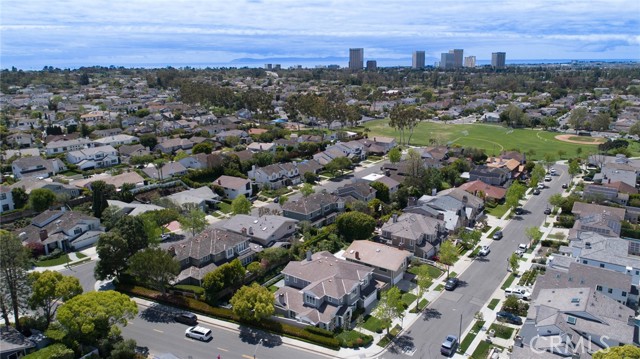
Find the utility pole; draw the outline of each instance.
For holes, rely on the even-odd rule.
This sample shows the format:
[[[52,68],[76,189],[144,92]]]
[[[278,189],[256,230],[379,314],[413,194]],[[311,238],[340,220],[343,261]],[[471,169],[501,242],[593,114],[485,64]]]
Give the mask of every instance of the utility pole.
[[[460,343],[462,339],[461,336],[462,320],[462,314],[461,312],[460,317],[459,330],[459,334],[458,339]]]

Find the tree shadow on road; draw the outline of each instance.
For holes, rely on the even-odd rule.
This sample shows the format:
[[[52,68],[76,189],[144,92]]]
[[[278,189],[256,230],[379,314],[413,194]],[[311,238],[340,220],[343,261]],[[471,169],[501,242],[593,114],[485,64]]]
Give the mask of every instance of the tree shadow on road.
[[[405,354],[403,353],[411,352],[415,350],[415,346],[414,341],[412,336],[408,335],[403,335],[398,337],[393,340],[393,345],[390,346],[388,350],[390,353],[397,354]]]
[[[157,323],[170,323],[174,322],[174,317],[176,313],[167,311],[166,307],[161,307],[156,304],[151,306],[140,312],[139,317],[144,320],[148,322]]]
[[[241,341],[250,345],[257,345],[259,344],[264,347],[271,348],[282,345],[282,341],[280,336],[267,332],[243,325],[239,327],[240,332],[239,337]]]
[[[422,316],[424,321],[427,321],[431,319],[440,319],[441,317],[441,313],[436,309],[435,309],[428,308],[423,311],[423,316]]]

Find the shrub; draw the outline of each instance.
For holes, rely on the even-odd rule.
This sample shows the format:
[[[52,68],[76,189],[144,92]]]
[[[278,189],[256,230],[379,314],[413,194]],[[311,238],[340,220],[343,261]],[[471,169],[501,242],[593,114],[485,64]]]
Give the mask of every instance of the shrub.
[[[334,333],[328,330],[313,326],[308,326],[303,329],[311,333],[319,335],[326,337],[334,337]]]

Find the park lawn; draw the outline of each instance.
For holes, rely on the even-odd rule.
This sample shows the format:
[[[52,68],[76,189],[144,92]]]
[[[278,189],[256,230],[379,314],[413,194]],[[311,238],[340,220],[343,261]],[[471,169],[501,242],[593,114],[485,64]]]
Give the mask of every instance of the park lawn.
[[[415,294],[411,293],[403,293],[401,299],[406,309],[410,307],[412,303],[414,303],[417,298],[417,297]]]
[[[516,276],[512,274],[510,274],[506,281],[504,283],[501,287],[502,290],[506,290],[505,289],[510,287],[514,280],[515,280]]]
[[[48,267],[66,264],[67,263],[69,262],[69,256],[66,254],[63,255],[57,258],[41,261],[36,262],[35,265],[39,267]]]
[[[443,144],[459,145],[465,147],[472,147],[484,149],[488,155],[499,155],[501,151],[527,149],[527,160],[542,160],[547,153],[557,157],[560,150],[564,153],[562,160],[576,155],[577,148],[582,148],[582,156],[597,152],[597,144],[577,144],[561,141],[554,138],[561,133],[527,129],[512,129],[498,125],[482,124],[450,124],[424,121],[418,124],[411,139],[411,145],[427,146],[432,141]],[[370,138],[376,135],[393,137],[399,140],[399,133],[393,128],[388,126],[388,119],[368,121],[365,126],[371,131],[367,134]],[[629,149],[633,151],[634,148],[630,145]]]
[[[494,310],[499,303],[500,301],[501,300],[497,298],[493,298],[488,305],[488,308],[492,310]]]
[[[379,319],[373,316],[369,315],[365,320],[365,321],[362,325],[362,327],[372,332],[380,333],[386,328],[383,322]]]

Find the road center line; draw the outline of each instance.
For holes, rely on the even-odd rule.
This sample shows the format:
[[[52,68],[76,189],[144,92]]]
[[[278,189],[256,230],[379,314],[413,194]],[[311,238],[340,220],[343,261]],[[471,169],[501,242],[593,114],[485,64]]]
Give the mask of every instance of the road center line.
[[[217,347],[217,349],[222,350],[220,351],[228,352],[229,350],[223,348]]]
[[[162,331],[154,328],[153,331],[154,331],[161,333],[165,333]]]

